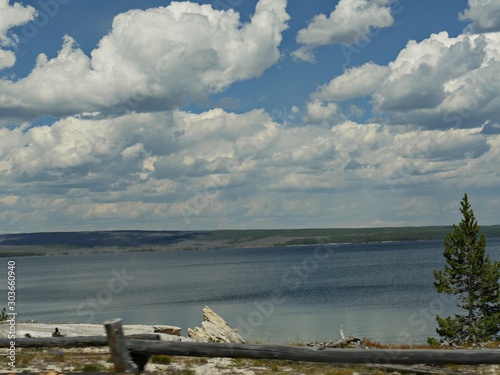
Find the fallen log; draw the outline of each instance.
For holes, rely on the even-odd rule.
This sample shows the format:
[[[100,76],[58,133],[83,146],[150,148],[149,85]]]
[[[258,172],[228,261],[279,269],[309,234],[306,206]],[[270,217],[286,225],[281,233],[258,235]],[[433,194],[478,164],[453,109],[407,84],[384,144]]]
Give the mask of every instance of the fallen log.
[[[127,340],[127,346],[140,353],[149,354],[161,354],[181,356],[242,358],[255,359],[278,359],[313,362],[365,364],[369,363],[378,364],[413,364],[417,363],[424,364],[462,364],[466,365],[489,364],[500,364],[500,358],[498,350],[440,350],[418,349],[393,350],[371,349],[319,349],[308,347],[297,347],[277,345],[236,344],[218,343],[149,341],[141,340]]]
[[[59,337],[55,338],[51,337],[35,338],[15,338],[15,347],[22,348],[52,347],[70,348],[89,347],[102,347],[108,345],[108,340],[106,336],[87,336],[83,337],[77,336],[72,337]],[[0,340],[0,348],[9,348],[13,340],[4,338]]]
[[[391,350],[373,349],[328,349],[320,350],[309,347],[296,347],[276,345],[235,344],[168,341],[125,339],[126,348],[142,355],[150,355],[161,354],[200,357],[217,357],[263,359],[280,359],[302,361],[331,363],[376,364],[402,364],[409,365],[417,363],[434,364],[460,364],[467,365],[490,364],[500,364],[500,357],[498,349],[478,350],[440,350],[418,349]],[[65,337],[61,338],[30,339],[26,338],[16,339],[16,348],[37,347],[71,347],[94,346],[108,346],[108,337]],[[0,339],[0,348],[10,348],[10,339]]]
[[[100,347],[108,346],[108,340],[107,336],[74,336],[70,337],[62,337],[22,338],[15,338],[15,347],[24,348],[52,347],[69,348]],[[125,339],[144,340],[158,340],[161,338],[156,334],[133,334],[131,335],[125,335]],[[11,346],[12,339],[0,338],[0,348],[9,348]]]

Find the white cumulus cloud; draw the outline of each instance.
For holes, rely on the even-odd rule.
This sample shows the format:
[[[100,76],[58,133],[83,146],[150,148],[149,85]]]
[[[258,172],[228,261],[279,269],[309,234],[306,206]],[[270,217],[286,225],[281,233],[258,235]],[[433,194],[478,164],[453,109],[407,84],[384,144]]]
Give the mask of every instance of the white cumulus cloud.
[[[11,51],[5,50],[0,49],[0,70],[14,66],[15,62],[16,62],[16,58],[15,54]]]
[[[0,70],[12,67],[16,61],[15,52],[4,50],[1,47],[7,48],[14,47],[17,43],[18,39],[16,35],[9,35],[9,30],[15,27],[20,26],[28,22],[34,18],[36,13],[35,9],[30,6],[24,6],[20,3],[9,4],[9,0],[0,0],[0,65]]]
[[[323,103],[319,100],[315,99],[307,103],[306,113],[303,120],[306,123],[319,123],[330,120],[334,114],[336,114],[338,109],[336,103]]]
[[[466,27],[465,31],[475,33],[493,32],[500,31],[500,2],[496,0],[468,0],[468,8],[463,12],[459,14],[459,19],[471,21],[471,23]]]
[[[363,43],[370,39],[370,35],[374,29],[389,27],[393,25],[394,21],[390,5],[393,0],[340,0],[334,10],[329,17],[323,14],[316,15],[306,28],[299,30],[297,37],[297,42],[303,46],[292,54],[296,59],[312,62],[314,61],[314,55],[311,50],[321,45],[338,44],[345,44],[350,45],[359,43]]]
[[[364,124],[346,121],[330,127],[323,123],[291,127],[273,122],[271,114],[258,110],[240,114],[216,109],[199,114],[177,111],[129,114],[105,119],[64,118],[50,126],[0,128],[0,191],[0,226],[3,231],[49,230],[55,226],[61,230],[109,228],[165,229],[211,228],[216,223],[225,228],[261,226],[264,221],[272,227],[296,227],[306,222],[313,226],[330,219],[332,225],[346,226],[375,223],[384,224],[412,224],[421,219],[418,212],[407,213],[405,209],[409,197],[420,201],[421,207],[436,215],[439,224],[443,201],[452,203],[454,192],[460,197],[464,189],[498,189],[498,176],[492,172],[500,162],[500,134],[483,134],[481,128],[442,130],[402,130],[376,123]],[[428,191],[439,192],[430,200]],[[378,210],[381,203],[385,207],[383,215]],[[373,205],[374,194],[380,205]]]
[[[209,93],[218,92],[234,82],[259,76],[279,59],[280,53],[278,49],[289,17],[286,11],[286,0],[260,0],[249,23],[240,23],[239,14],[231,10],[218,12],[210,6],[187,2],[172,2],[169,6],[143,10],[132,10],[115,17],[110,33],[101,39],[97,48],[88,57],[70,36],[66,36],[62,47],[57,56],[51,59],[42,54],[38,57],[36,66],[28,76],[15,82],[6,80],[0,81],[0,114],[12,117],[50,115],[61,116],[87,112],[109,112],[120,113],[132,111],[143,112],[170,109],[183,104],[189,99],[203,101]]]
[[[479,127],[490,121],[494,122],[500,114],[500,33],[493,33],[477,35],[465,34],[451,38],[445,31],[418,42],[410,40],[394,61],[385,66],[369,63],[346,71],[318,89],[311,97],[326,102],[335,102],[370,95],[374,112],[386,114],[389,121],[396,124],[405,124],[416,125],[428,128]]]
[[[388,69],[372,63],[367,63],[362,66],[349,69],[342,75],[333,79],[327,84],[319,87],[316,93],[312,94],[314,98],[324,101],[336,101],[369,95],[378,88],[381,83],[388,73]]]
[[[15,45],[17,37],[8,35],[8,31],[13,28],[24,24],[33,19],[36,13],[35,9],[30,6],[24,6],[20,3],[9,4],[9,0],[0,0],[0,45],[7,46]]]

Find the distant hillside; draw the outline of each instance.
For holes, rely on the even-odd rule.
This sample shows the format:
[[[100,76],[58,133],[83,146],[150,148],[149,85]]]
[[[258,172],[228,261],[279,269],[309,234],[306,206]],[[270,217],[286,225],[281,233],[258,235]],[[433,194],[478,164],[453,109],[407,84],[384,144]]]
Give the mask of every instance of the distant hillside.
[[[200,235],[201,232],[175,231],[91,231],[87,232],[54,232],[40,233],[8,234],[0,235],[0,246],[44,246],[89,247],[126,246],[134,247],[148,245],[162,245],[179,243]]]
[[[66,232],[12,234],[0,234],[0,254],[5,255],[20,255],[23,251],[25,255],[46,254],[74,253],[75,249],[87,249],[94,252],[129,251],[133,249],[144,251],[179,249],[238,248],[246,247],[303,245],[333,243],[346,243],[442,239],[453,228],[449,226],[429,226],[426,227],[372,228],[350,229],[317,229],[273,230],[227,230],[205,231],[138,231],[134,230],[114,231]],[[488,237],[500,237],[500,225],[482,227],[482,232]]]
[[[425,227],[397,227],[375,228],[359,228],[315,229],[266,230],[224,230],[207,232],[207,239],[212,240],[223,240],[230,241],[234,243],[257,241],[262,240],[281,239],[280,245],[322,244],[327,243],[350,243],[371,242],[394,241],[429,240],[443,239],[452,230],[452,226],[429,226]],[[482,232],[488,237],[500,237],[500,225],[486,226],[481,227]]]

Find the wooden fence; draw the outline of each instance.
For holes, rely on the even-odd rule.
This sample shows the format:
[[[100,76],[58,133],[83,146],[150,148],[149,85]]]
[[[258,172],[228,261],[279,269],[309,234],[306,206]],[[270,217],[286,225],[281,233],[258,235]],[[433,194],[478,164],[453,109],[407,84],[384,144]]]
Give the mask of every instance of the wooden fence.
[[[160,354],[182,356],[243,358],[252,359],[268,359],[331,363],[356,364],[397,364],[401,365],[424,364],[434,365],[447,364],[475,365],[482,364],[500,364],[500,350],[415,350],[349,349],[320,349],[309,347],[303,347],[279,345],[236,344],[167,341],[159,341],[160,336],[153,334],[124,336],[121,319],[114,319],[104,323],[108,336],[82,337],[29,338],[16,339],[16,347],[22,348],[39,347],[95,347],[109,346],[115,367],[115,372],[122,373],[138,374],[144,367],[150,356]],[[11,340],[5,339],[0,339],[0,348],[9,348]]]

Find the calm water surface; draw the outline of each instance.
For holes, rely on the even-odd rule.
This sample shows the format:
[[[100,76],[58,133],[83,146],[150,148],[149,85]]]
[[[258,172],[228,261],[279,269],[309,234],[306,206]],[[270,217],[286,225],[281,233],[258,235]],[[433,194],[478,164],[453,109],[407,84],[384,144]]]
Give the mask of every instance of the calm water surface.
[[[435,315],[454,314],[455,303],[434,292],[432,270],[443,268],[442,241],[411,242],[336,245],[328,247],[305,246],[301,247],[214,250],[17,258],[17,301],[18,321],[32,319],[45,322],[101,323],[110,318],[121,317],[125,324],[164,324],[181,326],[185,335],[188,327],[199,326],[202,320],[202,308],[207,305],[214,309],[246,338],[252,341],[282,343],[291,341],[330,340],[339,338],[339,329],[342,325],[344,333],[381,341],[400,342],[425,342],[428,336],[435,336]],[[493,260],[500,260],[500,239],[488,239],[488,250]],[[2,277],[6,280],[7,259],[1,259]],[[0,295],[8,296],[4,282],[0,288]]]

